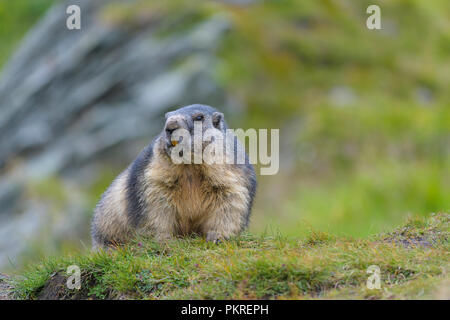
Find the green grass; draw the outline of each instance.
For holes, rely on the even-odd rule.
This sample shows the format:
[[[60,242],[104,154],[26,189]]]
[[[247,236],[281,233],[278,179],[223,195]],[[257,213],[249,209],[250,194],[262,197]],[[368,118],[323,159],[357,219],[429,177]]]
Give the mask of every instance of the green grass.
[[[382,234],[366,239],[338,237],[315,231],[304,239],[265,235],[257,236],[248,234],[216,245],[199,238],[179,239],[160,244],[149,239],[141,239],[130,245],[107,252],[83,254],[47,259],[38,264],[31,266],[15,280],[16,298],[36,299],[51,287],[57,298],[160,299],[301,299],[320,298],[385,299],[441,298],[442,287],[448,280],[447,272],[449,265],[449,228],[450,214],[432,214],[426,219],[411,219],[406,224],[390,233]],[[80,291],[66,289],[65,284],[67,276],[65,272],[68,265],[78,265],[82,273],[82,286]],[[367,267],[377,265],[381,271],[381,290],[366,288],[366,282],[368,278]]]
[[[233,119],[232,127],[279,128],[281,160],[279,177],[261,177],[251,227],[252,232],[261,232],[268,228],[275,228],[284,234],[295,235],[302,234],[305,225],[339,235],[364,236],[383,231],[401,222],[406,216],[450,210],[450,199],[447,195],[450,188],[449,145],[450,138],[449,77],[449,2],[391,1],[381,3],[383,31],[373,31],[365,28],[366,10],[371,1],[266,1],[244,7],[223,6],[234,25],[219,50],[218,79],[243,109],[239,119]],[[350,91],[350,98],[341,101],[332,94],[336,88]],[[420,92],[430,92],[429,101],[420,97]]]
[[[449,180],[441,172],[439,165],[430,164],[421,166],[414,163],[401,163],[385,161],[357,168],[352,173],[345,176],[341,173],[327,179],[326,183],[311,179],[302,181],[289,198],[281,204],[282,209],[276,217],[269,215],[258,217],[251,229],[261,232],[268,224],[288,235],[296,235],[303,234],[306,226],[335,234],[365,237],[381,231],[389,230],[393,225],[397,225],[408,216],[419,216],[431,207],[434,212],[448,207],[448,193],[444,190],[449,190]]]
[[[450,199],[447,194],[450,187],[450,162],[448,158],[448,149],[450,117],[449,108],[445,106],[426,108],[416,105],[393,104],[376,108],[353,106],[343,108],[325,107],[313,109],[299,119],[297,128],[287,128],[281,132],[281,150],[290,155],[293,166],[287,173],[281,165],[279,177],[260,177],[260,185],[251,226],[252,232],[261,232],[269,226],[289,235],[298,235],[303,233],[306,226],[341,235],[364,236],[384,231],[400,223],[408,215],[422,215],[427,212],[446,211],[450,209]]]

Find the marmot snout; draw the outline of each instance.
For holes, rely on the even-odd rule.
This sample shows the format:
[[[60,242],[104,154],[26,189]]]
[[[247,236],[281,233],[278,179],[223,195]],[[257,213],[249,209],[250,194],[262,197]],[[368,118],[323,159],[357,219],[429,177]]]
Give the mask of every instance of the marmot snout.
[[[247,157],[244,164],[215,163],[211,164],[204,163],[178,164],[173,162],[171,156],[181,143],[191,143],[194,147],[194,124],[201,124],[202,133],[212,129],[224,137],[227,127],[223,114],[211,107],[203,105],[191,105],[166,114],[166,122],[162,131],[139,155],[128,168],[117,177],[102,196],[95,209],[92,225],[93,248],[103,247],[125,242],[136,234],[151,235],[161,240],[193,233],[205,236],[208,241],[214,241],[236,235],[247,227],[256,188],[256,178],[254,170]],[[174,136],[181,128],[190,134],[186,139]],[[232,139],[235,145],[230,149],[234,152],[243,148],[236,139]],[[189,154],[178,154],[185,159],[193,157],[194,151]],[[209,143],[201,143],[202,151]]]

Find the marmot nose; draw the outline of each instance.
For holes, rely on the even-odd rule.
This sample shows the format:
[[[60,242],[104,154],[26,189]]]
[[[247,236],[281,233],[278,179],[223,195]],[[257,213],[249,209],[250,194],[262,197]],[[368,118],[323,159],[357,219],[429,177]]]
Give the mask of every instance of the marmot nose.
[[[181,126],[178,121],[174,119],[175,120],[169,120],[166,124],[165,129],[167,133],[167,134],[171,135],[175,130],[180,128]]]

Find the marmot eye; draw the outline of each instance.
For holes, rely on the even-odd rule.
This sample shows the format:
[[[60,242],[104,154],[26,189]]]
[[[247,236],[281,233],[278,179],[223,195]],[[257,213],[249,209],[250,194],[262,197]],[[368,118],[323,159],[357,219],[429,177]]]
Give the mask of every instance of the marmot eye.
[[[203,115],[198,115],[194,117],[195,121],[203,121],[204,117]]]

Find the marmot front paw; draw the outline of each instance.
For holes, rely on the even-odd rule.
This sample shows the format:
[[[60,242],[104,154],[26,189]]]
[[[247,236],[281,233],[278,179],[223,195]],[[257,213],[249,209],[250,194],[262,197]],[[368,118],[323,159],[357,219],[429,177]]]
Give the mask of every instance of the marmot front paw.
[[[216,244],[221,242],[221,238],[222,239],[224,238],[220,236],[219,233],[218,233],[214,231],[211,231],[207,233],[206,237],[206,241],[208,242],[212,242]]]

